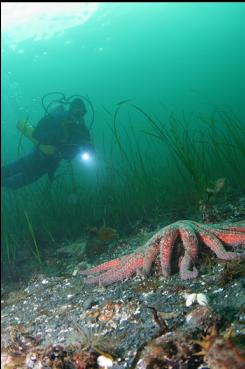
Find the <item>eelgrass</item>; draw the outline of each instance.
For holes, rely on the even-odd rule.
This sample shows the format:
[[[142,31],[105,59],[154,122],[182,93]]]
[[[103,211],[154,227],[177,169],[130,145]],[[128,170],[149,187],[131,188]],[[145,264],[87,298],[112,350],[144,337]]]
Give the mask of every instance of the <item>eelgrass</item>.
[[[3,225],[2,229],[1,234],[2,232],[2,241],[3,245],[2,249],[3,253],[2,256],[2,260],[6,261],[8,265],[14,264],[16,259],[16,248],[11,238],[11,234],[9,233],[9,229],[6,229],[6,231],[3,231],[4,227],[5,228]],[[3,218],[2,221],[3,222],[4,222]]]
[[[216,156],[218,149],[223,160],[229,167],[229,171],[232,175],[233,172],[233,182],[235,182],[239,185],[245,187],[245,123],[241,122],[233,113],[229,113],[225,111],[214,111],[212,118],[212,126],[210,130],[210,136],[212,136],[212,143],[216,152]]]
[[[190,135],[189,129],[181,121],[176,119],[173,114],[170,115],[169,120],[169,129],[165,123],[159,122],[139,107],[135,105],[130,105],[144,116],[148,121],[153,131],[143,131],[147,134],[163,142],[163,144],[168,146],[178,161],[177,166],[179,173],[183,178],[185,180],[183,169],[185,169],[194,183],[195,189],[199,197],[202,196],[206,180],[203,168],[205,164],[205,158],[197,145]],[[178,165],[180,162],[181,166]]]
[[[28,215],[26,211],[24,209],[24,213],[28,227],[34,247],[30,249],[35,257],[40,264],[42,263],[39,248],[37,242],[37,241],[33,227]]]
[[[119,233],[127,226],[133,228],[136,221],[154,222],[154,218],[163,217],[165,212],[174,207],[176,211],[188,208],[204,196],[207,183],[220,177],[228,177],[232,183],[237,181],[236,173],[237,167],[242,164],[243,149],[242,144],[242,135],[244,131],[238,120],[226,114],[219,115],[219,127],[217,121],[217,113],[209,119],[203,119],[202,126],[205,134],[193,130],[185,116],[180,119],[171,114],[167,122],[153,117],[138,106],[124,102],[118,105],[114,114],[109,115],[109,131],[102,140],[100,153],[102,165],[98,168],[92,180],[85,171],[75,172],[72,165],[59,169],[55,181],[51,184],[44,178],[35,184],[13,193],[9,193],[7,200],[3,199],[2,212],[5,216],[4,225],[3,260],[16,262],[16,247],[28,247],[36,261],[42,263],[42,249],[46,247],[55,247],[62,241],[72,241],[80,237],[88,227],[105,224],[117,228]],[[122,118],[119,114],[130,107],[130,114]],[[75,194],[76,201],[69,203],[69,194]],[[141,117],[139,124],[135,124],[135,113]],[[241,184],[245,174],[239,173]]]

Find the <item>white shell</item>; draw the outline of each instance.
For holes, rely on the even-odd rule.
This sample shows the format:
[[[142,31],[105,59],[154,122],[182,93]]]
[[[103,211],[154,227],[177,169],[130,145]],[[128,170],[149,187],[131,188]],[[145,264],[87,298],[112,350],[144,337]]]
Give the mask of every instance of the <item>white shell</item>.
[[[77,276],[78,272],[78,269],[75,269],[72,274],[72,276],[75,276],[73,277]]]
[[[110,358],[103,356],[105,355],[100,355],[97,359],[97,363],[100,368],[106,368],[104,369],[111,368],[113,366],[113,362]]]
[[[208,305],[208,299],[206,295],[202,293],[198,293],[197,296],[197,300],[198,304],[204,306]]]
[[[187,307],[192,305],[196,300],[197,298],[197,294],[195,293],[191,293],[193,294],[186,294],[186,305]]]

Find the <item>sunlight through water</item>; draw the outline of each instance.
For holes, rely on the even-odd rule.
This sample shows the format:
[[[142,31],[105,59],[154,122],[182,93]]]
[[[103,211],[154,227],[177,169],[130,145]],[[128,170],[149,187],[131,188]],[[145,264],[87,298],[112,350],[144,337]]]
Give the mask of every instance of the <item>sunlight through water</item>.
[[[98,8],[98,3],[92,2],[88,3],[82,2],[70,2],[72,3],[52,2],[48,3],[42,2],[29,3],[25,2],[18,3],[14,2],[8,2],[4,3],[1,3],[1,11],[2,35],[9,44],[15,45],[28,39],[32,39],[36,41],[44,39],[48,39],[55,35],[64,33],[65,30],[84,23],[91,17]]]

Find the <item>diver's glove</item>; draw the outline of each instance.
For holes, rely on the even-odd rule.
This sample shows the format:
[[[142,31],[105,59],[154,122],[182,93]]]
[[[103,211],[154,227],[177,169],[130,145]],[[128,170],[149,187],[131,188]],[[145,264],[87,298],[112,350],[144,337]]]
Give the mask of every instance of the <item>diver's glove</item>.
[[[34,130],[34,129],[28,122],[28,120],[22,120],[18,121],[16,126],[19,131],[26,137],[30,139],[32,139],[32,134]]]
[[[40,151],[44,154],[48,156],[54,155],[57,151],[55,147],[51,145],[42,144],[32,136],[34,131],[34,128],[29,124],[27,120],[22,120],[18,122],[16,127],[20,130],[19,131],[33,143],[35,144]]]
[[[37,146],[39,150],[43,153],[48,156],[51,155],[55,154],[56,152],[56,148],[54,146],[50,145],[40,144],[40,142]]]

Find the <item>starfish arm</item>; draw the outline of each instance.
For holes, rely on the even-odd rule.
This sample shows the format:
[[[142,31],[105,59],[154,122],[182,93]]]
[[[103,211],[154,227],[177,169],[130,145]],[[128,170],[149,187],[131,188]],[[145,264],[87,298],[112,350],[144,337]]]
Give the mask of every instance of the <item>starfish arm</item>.
[[[216,234],[219,239],[223,242],[229,245],[235,245],[237,244],[245,246],[245,233],[234,231],[228,231],[223,230],[224,231],[215,231],[212,233]]]
[[[198,256],[198,240],[194,229],[190,225],[186,225],[178,230],[185,250],[190,256],[194,263]]]
[[[85,280],[85,284],[100,284],[104,286],[106,286],[125,279],[131,277],[137,270],[143,266],[144,259],[142,255],[135,253],[137,254],[132,254],[132,256],[126,260],[121,264],[119,268],[115,267],[114,267],[110,270],[109,270],[98,276],[94,277],[89,277]]]
[[[235,226],[232,225],[224,229],[240,232],[245,232],[245,226],[240,225],[239,227],[239,225]]]
[[[245,232],[245,221],[239,221],[237,222],[236,222],[228,224],[223,224],[223,228],[226,229],[242,232]]]
[[[189,279],[196,278],[198,274],[197,270],[194,266],[192,271],[190,270],[192,265],[196,260],[198,256],[198,240],[195,233],[194,229],[190,226],[189,225],[185,225],[184,227],[179,229],[180,236],[183,243],[183,244],[185,251],[184,257],[181,259],[180,264],[180,273],[181,279]]]
[[[178,231],[175,227],[171,226],[170,227],[166,227],[165,232],[164,232],[159,244],[160,252],[160,258],[162,275],[168,277],[171,273],[171,258],[174,244],[176,239],[178,235]]]
[[[149,275],[150,271],[151,271],[152,265],[155,259],[159,253],[159,241],[157,241],[149,247],[146,252],[144,258],[143,271],[144,275]]]
[[[231,224],[217,224],[209,225],[192,222],[194,226],[197,231],[200,229],[204,230],[209,233],[211,233],[217,236],[220,240],[221,241],[229,245],[234,245],[238,244],[245,245],[245,226],[243,226],[244,222],[239,222]]]
[[[121,276],[120,272],[115,269],[112,269],[105,272],[98,276],[89,276],[84,282],[85,284],[90,285],[95,284],[105,286],[113,283],[117,281],[121,280]]]
[[[192,259],[189,254],[185,251],[185,253],[183,257],[180,262],[180,278],[183,280],[189,279],[193,279],[197,277],[198,276],[198,272],[195,266],[191,272],[190,268],[192,264]]]
[[[199,230],[198,234],[204,243],[205,244],[215,253],[218,258],[225,260],[231,260],[236,259],[242,256],[242,254],[240,253],[230,252],[226,251],[221,242],[216,236],[211,233],[204,230]]]
[[[245,233],[245,223],[244,221],[232,223],[224,223],[208,224],[204,224],[193,221],[191,221],[194,226],[204,228],[210,231],[219,231],[217,232],[225,231],[229,232],[232,231],[240,233]]]
[[[101,272],[109,269],[118,267],[122,263],[123,257],[115,259],[106,262],[102,264],[96,266],[92,268],[85,270],[81,270],[80,273],[84,275],[92,275],[92,274]]]

